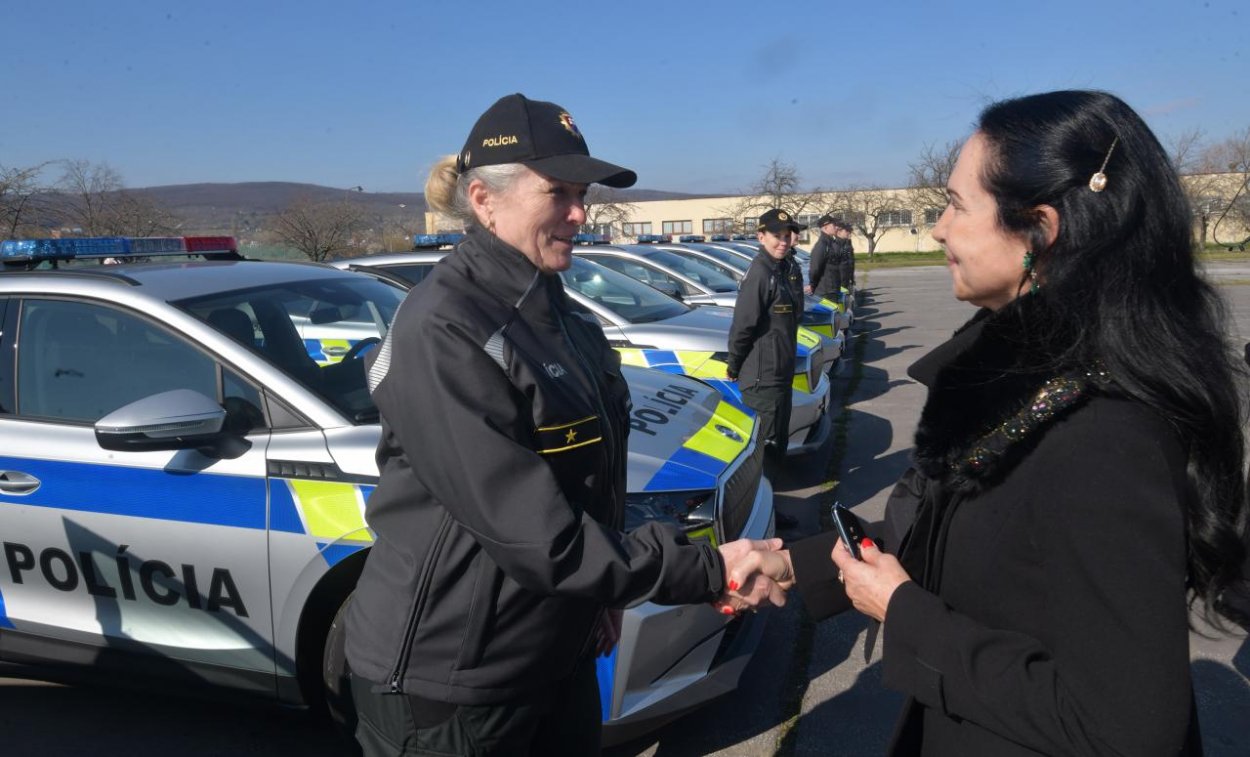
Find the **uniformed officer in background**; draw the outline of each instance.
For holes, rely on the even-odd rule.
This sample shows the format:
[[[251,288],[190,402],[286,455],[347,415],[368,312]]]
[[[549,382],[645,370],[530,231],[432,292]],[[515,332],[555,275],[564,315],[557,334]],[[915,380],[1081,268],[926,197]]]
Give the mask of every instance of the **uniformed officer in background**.
[[[728,378],[738,382],[745,403],[757,413],[767,450],[774,459],[784,458],[787,449],[799,316],[804,306],[802,274],[791,253],[799,231],[806,228],[784,210],[772,209],[760,216],[757,234],[761,249],[753,261],[740,287],[729,337]]]
[[[818,218],[817,225],[821,233],[811,252],[809,273],[810,281],[807,291],[815,296],[838,301],[841,287],[841,263],[835,256],[841,246],[836,236],[837,227],[835,219],[829,213]]]
[[[855,286],[854,265],[854,252],[851,240],[852,232],[852,225],[846,221],[837,221],[836,226],[836,234],[838,245],[835,258],[839,263],[840,272],[839,277],[841,286],[853,291]]]

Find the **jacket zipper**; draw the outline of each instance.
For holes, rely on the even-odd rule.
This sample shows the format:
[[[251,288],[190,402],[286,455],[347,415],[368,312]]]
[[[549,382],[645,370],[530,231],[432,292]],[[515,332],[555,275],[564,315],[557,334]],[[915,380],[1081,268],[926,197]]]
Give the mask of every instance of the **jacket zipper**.
[[[388,681],[389,690],[395,694],[402,693],[401,679],[410,659],[418,620],[427,597],[435,566],[451,527],[451,519],[449,513],[444,513],[429,554],[423,564],[418,580],[415,602],[407,620],[396,663]]]

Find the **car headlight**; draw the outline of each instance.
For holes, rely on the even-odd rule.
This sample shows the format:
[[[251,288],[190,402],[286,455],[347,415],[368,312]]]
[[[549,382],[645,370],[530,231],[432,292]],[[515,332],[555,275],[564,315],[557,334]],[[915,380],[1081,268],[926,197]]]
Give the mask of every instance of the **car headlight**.
[[[705,530],[713,526],[715,521],[715,490],[694,490],[667,492],[640,492],[627,494],[624,521],[625,531],[633,530],[649,521],[671,522],[686,532]]]
[[[808,358],[807,374],[810,390],[814,392],[819,384],[820,374],[824,367],[823,352],[823,347],[819,347],[812,350]]]

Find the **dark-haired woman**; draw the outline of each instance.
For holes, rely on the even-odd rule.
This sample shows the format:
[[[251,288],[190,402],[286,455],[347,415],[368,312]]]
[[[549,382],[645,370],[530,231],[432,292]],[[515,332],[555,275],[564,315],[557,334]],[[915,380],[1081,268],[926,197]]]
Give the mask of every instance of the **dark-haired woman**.
[[[857,609],[884,623],[883,681],[909,697],[891,749],[894,755],[1169,755],[1201,753],[1189,668],[1188,611],[1192,599],[1212,615],[1215,601],[1239,576],[1245,537],[1241,382],[1217,294],[1194,270],[1189,207],[1166,154],[1142,120],[1118,98],[1104,93],[1067,91],[1009,100],[988,107],[960,156],[949,183],[950,201],[933,233],[944,246],[956,297],[982,307],[972,320],[909,371],[930,390],[916,433],[913,468],[895,490],[889,511],[914,510],[913,526],[892,557],[866,542],[861,563],[838,545],[829,564],[829,538],[793,544],[787,557],[804,597],[831,594],[839,579]]]

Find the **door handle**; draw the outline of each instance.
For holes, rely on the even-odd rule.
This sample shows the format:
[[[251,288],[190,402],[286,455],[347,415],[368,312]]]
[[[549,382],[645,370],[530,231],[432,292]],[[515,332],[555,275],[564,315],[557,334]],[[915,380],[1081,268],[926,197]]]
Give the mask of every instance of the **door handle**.
[[[40,487],[42,481],[30,475],[19,471],[0,471],[0,493],[15,495],[24,495],[32,493]]]

